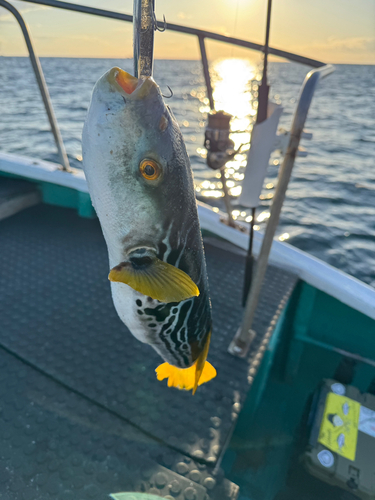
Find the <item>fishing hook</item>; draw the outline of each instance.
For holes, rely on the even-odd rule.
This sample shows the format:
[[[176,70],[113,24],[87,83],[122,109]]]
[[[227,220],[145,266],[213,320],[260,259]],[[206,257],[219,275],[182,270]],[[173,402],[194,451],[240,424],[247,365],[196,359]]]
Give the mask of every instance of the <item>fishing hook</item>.
[[[165,17],[165,15],[163,15],[163,28],[159,28],[155,13],[153,10],[151,12],[152,23],[152,28],[155,31],[163,32],[166,31],[167,25]],[[149,30],[151,26],[148,26],[146,29],[142,30],[141,29],[141,33],[147,33]],[[152,5],[151,8],[152,9]]]
[[[163,97],[165,98],[169,98],[173,97],[174,94],[171,88],[167,85],[168,88],[171,94],[169,95],[171,96],[166,96],[162,94]]]
[[[163,28],[159,28],[158,25],[156,17],[154,10],[152,13],[153,19],[153,26],[155,31],[164,32],[166,31],[167,25],[165,17],[165,15],[163,15]]]

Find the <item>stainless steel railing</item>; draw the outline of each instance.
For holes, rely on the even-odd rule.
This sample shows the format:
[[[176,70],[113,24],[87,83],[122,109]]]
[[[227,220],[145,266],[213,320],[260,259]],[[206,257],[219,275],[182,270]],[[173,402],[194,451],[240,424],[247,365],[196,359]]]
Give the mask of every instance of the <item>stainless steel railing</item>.
[[[29,53],[30,58],[48,117],[63,169],[67,170],[70,168],[68,159],[59,129],[41,66],[38,58],[34,50],[28,28],[21,15],[16,8],[5,0],[0,0],[0,5],[8,10],[15,16],[22,30]],[[205,46],[205,39],[210,39],[262,52],[264,48],[262,45],[233,37],[229,37],[212,32],[169,23],[168,30],[197,36],[199,43],[201,58],[207,91],[207,95],[209,100],[211,109],[214,109],[214,105],[212,87],[210,78],[208,61]],[[58,0],[23,0],[30,3],[45,5],[57,8],[99,16],[129,22],[133,22],[133,16],[116,12],[66,2]],[[290,61],[307,65],[317,68],[324,66],[323,62],[278,49],[269,47],[268,53],[284,58]],[[157,25],[161,28],[165,27],[165,22],[156,21]]]
[[[205,39],[210,39],[254,50],[262,52],[265,46],[253,42],[223,35],[208,31],[180,25],[169,23],[167,25],[168,31],[172,31],[196,36],[198,37],[204,74],[207,88],[207,95],[213,110],[213,104],[212,89],[210,81],[208,63],[204,43]],[[58,0],[23,0],[29,3],[38,4],[77,12],[129,22],[133,22],[133,16],[112,11],[76,4],[71,3]],[[292,62],[295,62],[317,68],[325,65],[325,63],[293,53],[270,47],[268,47],[268,53],[274,55],[284,58]],[[158,27],[162,29],[165,25],[165,22],[156,21]]]
[[[64,170],[68,171],[70,167],[64,144],[62,138],[54,112],[48,89],[39,59],[34,50],[30,34],[28,28],[21,15],[16,8],[5,0],[0,0],[0,6],[3,7],[13,14],[20,26],[28,49],[29,55],[39,88],[43,101],[54,138],[62,166]]]
[[[29,3],[44,5],[104,17],[130,22],[133,22],[133,16],[120,13],[71,3],[58,0],[23,0]],[[259,51],[263,51],[263,45],[241,39],[226,36],[215,33],[186,26],[169,23],[167,25],[168,30],[197,36],[198,37],[210,39],[243,47]],[[318,68],[325,65],[323,62],[278,49],[269,47],[269,54],[275,55],[289,60],[295,62]],[[157,24],[160,28],[164,28],[164,22],[158,21]]]
[[[284,160],[279,172],[278,180],[270,212],[270,217],[265,232],[262,245],[256,265],[254,276],[247,300],[242,326],[237,333],[229,347],[229,352],[239,357],[245,357],[254,336],[251,329],[259,299],[261,289],[268,263],[268,259],[276,229],[278,225],[280,214],[291,175],[303,130],[315,89],[319,81],[333,72],[335,68],[331,65],[326,65],[320,68],[310,71],[305,78],[301,90],[290,133],[289,143]]]

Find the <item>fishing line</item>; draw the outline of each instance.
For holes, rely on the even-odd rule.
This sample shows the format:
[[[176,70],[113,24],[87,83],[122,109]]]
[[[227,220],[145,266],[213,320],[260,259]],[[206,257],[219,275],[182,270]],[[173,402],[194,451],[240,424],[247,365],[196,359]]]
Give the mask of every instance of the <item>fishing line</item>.
[[[239,5],[239,0],[237,0],[235,16],[233,31],[233,36],[236,36],[237,26],[238,15]],[[232,44],[231,53],[231,57],[232,59],[233,55],[234,48]]]

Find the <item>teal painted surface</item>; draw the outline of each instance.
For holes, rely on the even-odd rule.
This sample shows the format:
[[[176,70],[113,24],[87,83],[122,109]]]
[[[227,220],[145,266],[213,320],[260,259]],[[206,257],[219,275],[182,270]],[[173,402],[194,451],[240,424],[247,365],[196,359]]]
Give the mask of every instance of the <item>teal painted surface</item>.
[[[93,208],[89,194],[66,187],[44,182],[42,182],[41,185],[43,198],[43,202],[47,204],[68,208],[72,208],[76,209],[81,217],[92,218],[96,216],[95,212]]]
[[[78,193],[74,190],[61,186],[49,183],[42,182],[38,184],[40,184],[42,189],[43,203],[68,208],[77,208],[77,203]]]
[[[263,358],[260,368],[255,378],[251,389],[240,415],[229,447],[223,458],[222,466],[227,476],[235,478],[240,487],[240,493],[239,500],[262,500],[272,497],[273,488],[268,493],[268,487],[280,483],[274,479],[279,476],[283,477],[285,472],[280,474],[281,470],[277,450],[273,445],[269,446],[270,438],[274,445],[280,438],[283,442],[284,437],[279,438],[277,429],[274,438],[267,435],[260,434],[255,424],[258,420],[258,415],[264,406],[264,402],[274,402],[274,397],[269,392],[270,385],[269,378],[274,368],[274,360],[279,348],[290,312],[293,307],[294,300],[293,295],[280,317]],[[272,482],[268,480],[268,475],[272,478]],[[267,467],[263,466],[267,460]],[[277,491],[280,486],[275,486]]]
[[[319,291],[315,299],[314,312],[308,326],[308,335],[318,340],[332,344],[342,349],[359,354],[366,357],[375,359],[375,321],[361,313],[353,309],[324,293]]]
[[[96,217],[95,211],[92,205],[90,195],[87,193],[78,191],[74,189],[55,184],[31,179],[25,176],[14,175],[3,172],[0,172],[0,176],[22,179],[37,184],[42,194],[42,201],[47,204],[76,209],[81,217],[90,218]]]
[[[288,305],[281,315],[273,333],[262,361],[244,405],[241,411],[239,419],[236,428],[237,435],[245,437],[248,430],[248,422],[252,419],[261,400],[271,371],[276,353],[288,308]]]
[[[94,209],[92,204],[90,195],[87,193],[82,192],[78,192],[78,212],[81,217],[90,218],[94,218],[96,217],[96,213]]]
[[[351,308],[323,292],[316,289],[310,285],[303,283],[298,297],[296,310],[289,338],[286,369],[285,378],[292,378],[298,374],[301,355],[307,344],[313,344],[323,349],[331,350],[340,349],[375,360],[375,321],[361,313]]]
[[[285,340],[289,344],[289,348],[285,357],[287,361],[286,363],[284,376],[287,381],[294,378],[298,371],[301,358],[304,348],[304,343],[296,340],[296,336],[306,336],[307,334],[309,322],[312,316],[314,308],[316,296],[318,291],[314,288],[304,282],[301,281],[298,292],[294,297],[295,303],[293,314],[291,318],[290,331],[289,339]]]
[[[301,281],[296,288],[283,315],[280,319],[271,346],[272,351],[276,346],[270,366],[266,367],[270,360],[265,357],[238,422],[222,464],[228,478],[240,486],[240,500],[316,500],[341,500],[342,490],[333,488],[307,474],[299,460],[305,448],[308,435],[306,422],[313,395],[323,378],[352,377],[352,384],[365,393],[375,381],[375,367],[361,362],[354,362],[351,370],[345,369],[344,356],[331,350],[336,347],[358,353],[375,360],[375,321],[354,310]],[[297,341],[297,336],[309,341]]]

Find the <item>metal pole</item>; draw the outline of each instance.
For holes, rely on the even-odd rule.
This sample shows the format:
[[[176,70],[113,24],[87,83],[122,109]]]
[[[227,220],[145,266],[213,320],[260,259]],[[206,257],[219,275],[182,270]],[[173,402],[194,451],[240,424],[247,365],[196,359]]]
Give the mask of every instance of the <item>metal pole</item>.
[[[224,167],[220,169],[220,170],[224,196],[224,201],[226,208],[228,216],[228,225],[235,228],[235,224],[232,213],[232,207],[229,195],[228,187],[227,187],[225,175],[225,167]]]
[[[133,38],[134,60],[134,73],[136,77],[148,77],[152,76],[153,68],[154,33],[155,25],[154,0],[134,0],[133,9]]]
[[[34,51],[28,28],[21,15],[16,8],[5,0],[0,0],[0,6],[3,7],[12,13],[20,25],[27,47],[32,65],[44,104],[51,128],[58,151],[63,169],[67,171],[70,169],[69,161],[66,152],[54,112],[42,69],[38,58]]]
[[[209,72],[208,61],[205,46],[204,37],[198,36],[199,44],[200,49],[204,75],[207,91],[207,93],[211,110],[214,110],[213,92],[211,84],[210,76]]]
[[[268,0],[266,30],[264,50],[264,60],[262,80],[258,90],[258,105],[256,123],[259,124],[267,119],[269,88],[267,80],[268,57],[269,49],[270,22],[271,18],[271,14],[272,0]],[[256,207],[252,207],[252,216],[250,230],[249,246],[246,258],[244,282],[243,295],[242,303],[244,307],[252,282],[252,278],[254,261],[252,253],[255,218]]]
[[[228,349],[230,353],[239,357],[245,357],[250,346],[253,336],[251,329],[255,314],[263,281],[268,263],[268,259],[276,229],[278,225],[280,214],[291,175],[301,136],[315,88],[320,78],[331,73],[334,69],[330,64],[320,69],[311,71],[306,77],[304,82],[295,114],[292,126],[288,148],[281,168],[271,210],[269,221],[267,225],[256,267],[252,286],[247,300],[243,323],[241,328],[237,333]]]
[[[269,89],[267,78],[268,61],[269,45],[270,21],[271,14],[272,0],[268,0],[267,16],[266,29],[266,33],[264,49],[264,60],[262,80],[258,90],[258,105],[257,118],[256,122],[260,123],[266,120],[267,118],[268,99]]]
[[[254,262],[254,258],[252,253],[254,233],[254,226],[256,211],[256,207],[252,207],[252,217],[250,227],[249,244],[247,253],[246,258],[245,266],[244,285],[242,303],[243,308],[246,305],[246,301],[248,293],[252,280],[253,268]]]

